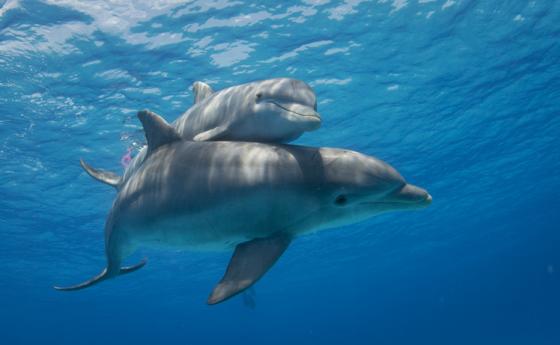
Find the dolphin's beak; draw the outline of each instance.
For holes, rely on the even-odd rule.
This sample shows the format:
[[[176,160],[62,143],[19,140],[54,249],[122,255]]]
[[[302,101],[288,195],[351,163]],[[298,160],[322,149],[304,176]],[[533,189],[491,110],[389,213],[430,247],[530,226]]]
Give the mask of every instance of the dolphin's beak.
[[[430,205],[432,201],[432,197],[426,190],[416,186],[409,184],[405,184],[403,187],[395,191],[388,196],[388,200],[399,203],[403,204],[408,205],[415,208],[421,208],[426,207]]]
[[[318,112],[314,111],[313,107],[308,106],[298,103],[271,101],[271,103],[294,115],[297,115],[297,121],[307,124],[307,130],[313,130],[319,128],[321,123],[321,118]]]
[[[429,193],[428,196],[427,195],[425,202],[426,200],[427,205],[431,204],[432,202],[432,197]]]

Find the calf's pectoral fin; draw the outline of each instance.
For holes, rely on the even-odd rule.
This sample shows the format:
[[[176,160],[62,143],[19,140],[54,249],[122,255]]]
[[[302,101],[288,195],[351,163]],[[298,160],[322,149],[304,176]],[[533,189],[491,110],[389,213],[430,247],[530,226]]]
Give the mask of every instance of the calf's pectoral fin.
[[[73,291],[83,289],[89,287],[98,283],[104,280],[114,277],[115,275],[110,275],[106,267],[101,273],[94,277],[86,281],[72,286],[64,287],[54,286],[54,289],[62,291]],[[133,272],[143,267],[147,263],[147,259],[143,259],[140,263],[132,266],[121,267],[116,275],[122,275]]]
[[[107,184],[116,188],[118,188],[119,182],[120,184],[121,177],[116,174],[112,172],[94,168],[81,159],[80,160],[80,164],[83,169],[93,178],[103,183]]]
[[[255,239],[237,245],[226,271],[222,279],[214,288],[208,299],[207,303],[212,305],[219,303],[243,291],[251,286],[267,272],[287,248],[291,241],[291,237],[285,234],[278,234],[270,237]]]
[[[222,125],[203,132],[196,135],[193,139],[195,141],[214,141],[223,139],[228,133],[228,127]]]

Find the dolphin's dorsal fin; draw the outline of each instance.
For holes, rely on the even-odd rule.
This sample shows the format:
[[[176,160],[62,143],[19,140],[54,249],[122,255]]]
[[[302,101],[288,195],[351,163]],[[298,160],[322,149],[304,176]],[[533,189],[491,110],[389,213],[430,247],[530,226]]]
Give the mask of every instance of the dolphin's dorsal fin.
[[[143,110],[138,112],[138,117],[143,125],[148,145],[148,155],[161,146],[177,141],[181,140],[180,136],[173,127],[166,122],[162,117],[148,110]]]
[[[195,104],[198,103],[208,97],[215,92],[212,89],[209,85],[205,83],[200,81],[196,81],[193,85],[194,99]]]
[[[251,286],[266,273],[288,247],[291,241],[290,237],[284,234],[279,234],[270,237],[255,239],[237,245],[224,276],[218,284],[214,288],[208,299],[208,304],[215,304],[223,301],[243,291]]]

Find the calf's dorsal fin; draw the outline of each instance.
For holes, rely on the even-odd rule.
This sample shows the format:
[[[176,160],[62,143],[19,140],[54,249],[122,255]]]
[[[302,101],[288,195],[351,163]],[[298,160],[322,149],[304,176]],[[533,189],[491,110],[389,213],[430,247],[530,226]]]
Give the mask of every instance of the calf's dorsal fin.
[[[198,103],[208,97],[215,92],[212,89],[209,85],[205,83],[200,81],[196,81],[193,85],[194,98],[195,104]]]
[[[159,147],[181,140],[180,136],[173,127],[166,122],[163,118],[155,113],[148,110],[140,110],[137,115],[142,124],[143,125],[148,146],[148,155]]]

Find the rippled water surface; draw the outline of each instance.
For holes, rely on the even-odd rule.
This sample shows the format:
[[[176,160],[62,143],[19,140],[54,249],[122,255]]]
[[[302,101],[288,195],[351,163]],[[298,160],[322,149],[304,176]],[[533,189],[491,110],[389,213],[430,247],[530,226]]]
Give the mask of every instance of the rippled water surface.
[[[560,67],[560,1],[395,0],[295,1],[152,1],[0,0],[0,343],[5,344],[291,344],[560,344],[560,335]],[[97,273],[104,264],[103,224],[116,192],[88,177],[77,164],[81,157],[100,167],[121,172],[121,157],[138,151],[145,139],[135,112],[146,107],[172,121],[192,105],[191,83],[200,79],[219,89],[250,81],[283,76],[305,80],[316,90],[323,127],[296,140],[298,144],[348,148],[379,157],[396,167],[412,183],[428,188],[435,202],[427,210],[382,215],[371,220],[298,239],[256,287],[256,309],[247,308],[239,297],[212,308],[205,305],[207,295],[226,267],[230,253],[199,253],[144,249],[132,259],[147,255],[151,260],[144,270],[76,293],[57,293],[51,285],[76,283]]]

